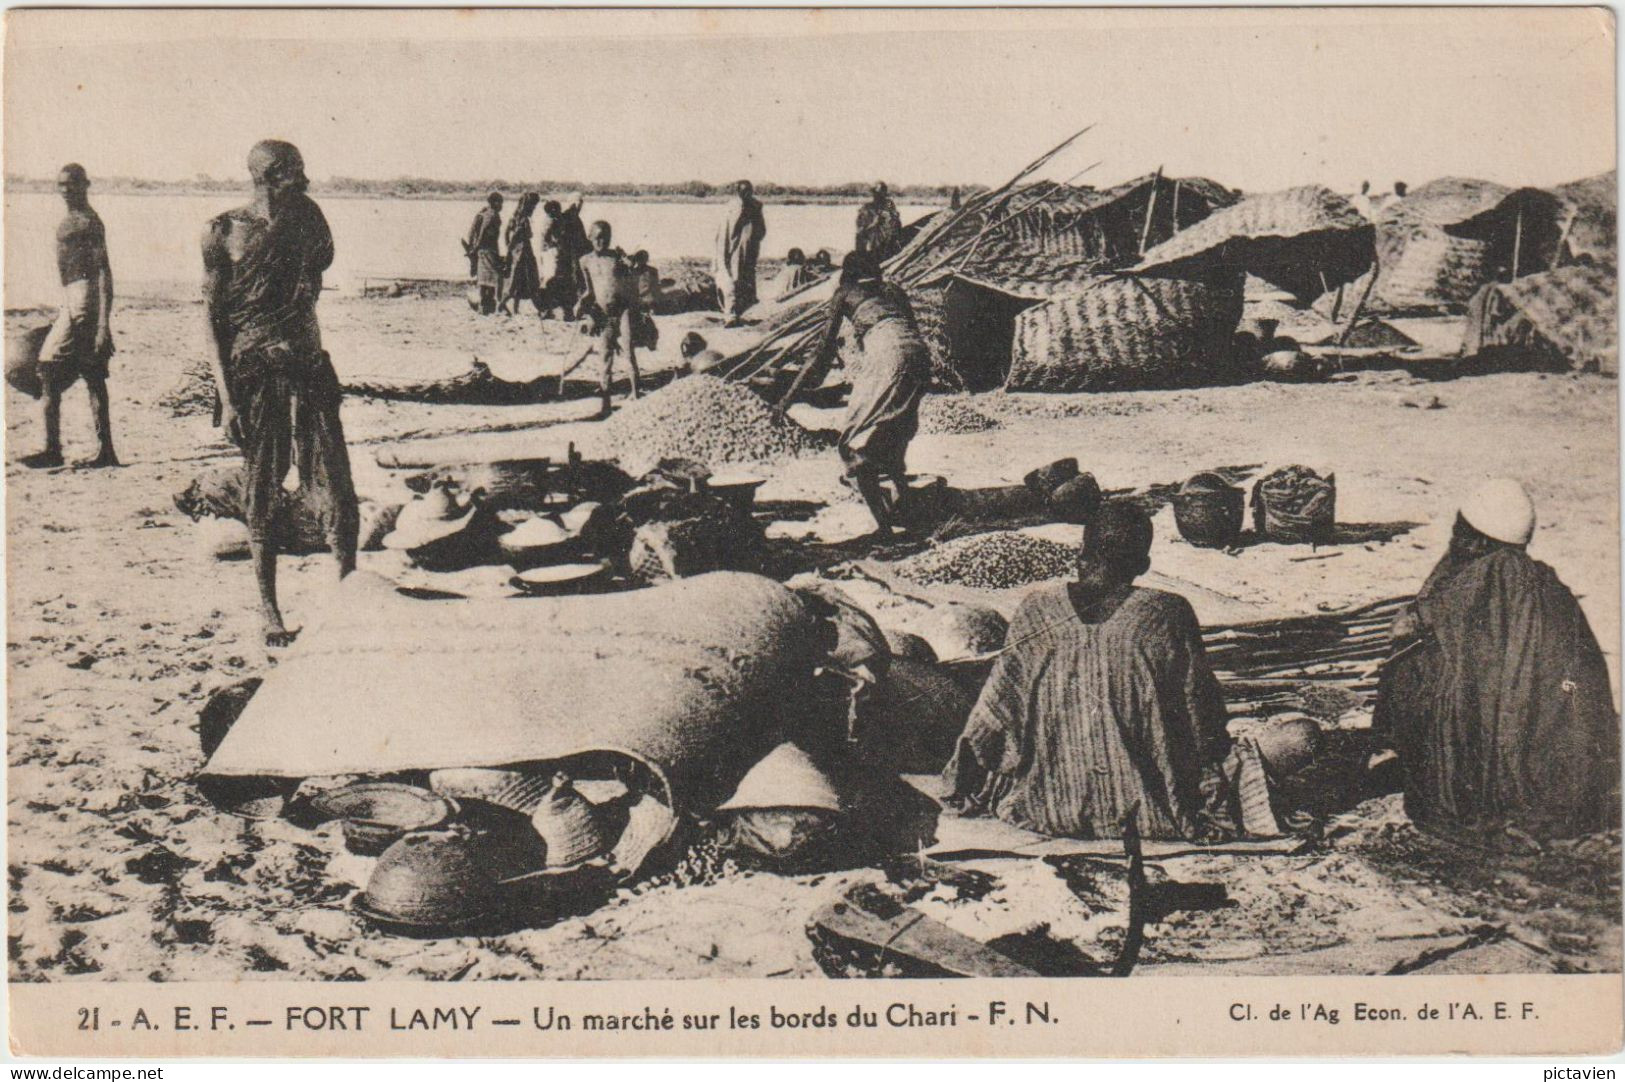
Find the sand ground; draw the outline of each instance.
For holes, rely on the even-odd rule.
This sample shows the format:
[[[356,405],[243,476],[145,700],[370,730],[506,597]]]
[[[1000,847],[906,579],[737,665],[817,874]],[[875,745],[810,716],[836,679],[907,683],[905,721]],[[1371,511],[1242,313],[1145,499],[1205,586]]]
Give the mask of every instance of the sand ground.
[[[216,812],[188,782],[201,763],[195,717],[208,691],[275,665],[259,642],[248,566],[204,560],[171,498],[198,470],[234,459],[204,419],[174,419],[156,403],[206,347],[199,304],[143,300],[120,306],[112,388],[122,470],[33,472],[11,464],[40,441],[37,404],[7,390],[9,957],[13,979],[458,978],[818,975],[802,926],[830,890],[878,871],[809,878],[737,874],[706,885],[655,884],[624,893],[591,914],[509,936],[428,941],[392,938],[368,929],[345,908],[369,863],[346,854],[335,831],[246,822]],[[1579,594],[1619,681],[1618,385],[1595,377],[1494,375],[1435,383],[1389,371],[1357,373],[1331,384],[1068,396],[976,396],[970,404],[1001,423],[985,433],[921,436],[909,464],[967,487],[1010,482],[1052,458],[1073,454],[1109,488],[1172,482],[1214,465],[1299,463],[1336,472],[1343,542],[1318,551],[1261,544],[1229,556],[1180,543],[1167,510],[1158,515],[1153,583],[1186,593],[1206,622],[1303,613],[1412,592],[1441,552],[1458,498],[1484,476],[1507,473],[1529,484],[1542,518],[1533,549]],[[1392,797],[1366,803],[1334,826],[1323,848],[1294,857],[1182,857],[1164,862],[1157,875],[1223,885],[1233,905],[1171,916],[1152,927],[1141,973],[1177,974],[1199,965],[1241,972],[1378,971],[1440,937],[1503,921],[1574,968],[1619,970],[1619,850],[1550,853],[1525,861],[1465,862],[1415,834]],[[455,298],[329,299],[322,307],[327,342],[343,377],[453,375],[477,356],[509,379],[557,371],[570,333],[531,319],[480,320]],[[592,399],[523,407],[433,406],[349,399],[344,416],[362,494],[404,496],[398,477],[375,463],[379,451],[445,461],[522,456],[593,444]],[[976,905],[935,903],[934,913],[984,938],[1042,923],[1086,952],[1108,952],[1121,917],[1107,875],[1096,894],[1070,889],[1049,865],[1004,861],[986,866],[1004,885]],[[761,497],[842,501],[833,451],[776,468]],[[329,559],[282,560],[284,612],[297,627],[331,586]],[[698,326],[723,348],[736,336],[697,314],[666,319],[653,367],[669,364],[681,331]],[[63,417],[70,459],[93,453],[85,396],[72,390]],[[362,567],[398,573],[391,555],[363,554]],[[799,420],[830,427],[836,414],[797,407]]]

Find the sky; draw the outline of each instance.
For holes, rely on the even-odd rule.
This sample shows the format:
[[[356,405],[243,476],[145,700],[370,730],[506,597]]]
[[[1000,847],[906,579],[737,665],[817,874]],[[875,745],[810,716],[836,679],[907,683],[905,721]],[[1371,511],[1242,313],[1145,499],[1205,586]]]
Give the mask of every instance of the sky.
[[[302,147],[311,177],[627,181],[754,179],[814,185],[882,177],[895,183],[998,183],[1079,126],[1097,126],[1046,173],[1061,180],[1099,160],[1079,181],[1105,185],[1161,167],[1256,192],[1315,182],[1347,190],[1368,178],[1376,190],[1453,174],[1543,186],[1614,167],[1614,22],[1599,9],[1282,10],[795,12],[184,12],[9,11],[4,75],[5,171],[47,177],[65,160],[82,161],[92,174],[172,179],[243,176],[246,150],[260,137],[287,138]]]

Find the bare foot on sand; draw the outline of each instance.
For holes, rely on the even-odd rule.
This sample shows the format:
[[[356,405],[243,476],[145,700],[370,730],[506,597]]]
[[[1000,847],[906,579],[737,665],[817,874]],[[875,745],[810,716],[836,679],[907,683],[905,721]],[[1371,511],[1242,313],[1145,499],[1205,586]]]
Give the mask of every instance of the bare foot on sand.
[[[301,629],[289,630],[279,625],[277,628],[273,629],[268,626],[265,631],[265,645],[270,648],[284,648],[290,646],[295,640],[299,634]]]
[[[56,468],[64,465],[64,460],[61,453],[42,451],[25,456],[20,459],[21,464],[28,468],[37,469]]]
[[[94,458],[75,463],[76,468],[106,468],[121,467],[122,463],[112,451],[105,451]]]

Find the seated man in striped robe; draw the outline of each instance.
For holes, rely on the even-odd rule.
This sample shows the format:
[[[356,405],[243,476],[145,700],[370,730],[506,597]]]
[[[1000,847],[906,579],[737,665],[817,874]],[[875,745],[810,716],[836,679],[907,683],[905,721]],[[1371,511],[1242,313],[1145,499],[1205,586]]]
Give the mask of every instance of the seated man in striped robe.
[[[1085,529],[1076,582],[1037,588],[1026,596],[1011,622],[1007,640],[946,770],[951,803],[967,814],[992,814],[1014,825],[1050,835],[1078,838],[1117,838],[1134,808],[1143,837],[1213,841],[1236,833],[1225,761],[1231,749],[1224,700],[1206,657],[1196,616],[1188,602],[1176,594],[1134,586],[1134,579],[1148,570],[1153,526],[1143,510],[1113,501],[1104,505]]]

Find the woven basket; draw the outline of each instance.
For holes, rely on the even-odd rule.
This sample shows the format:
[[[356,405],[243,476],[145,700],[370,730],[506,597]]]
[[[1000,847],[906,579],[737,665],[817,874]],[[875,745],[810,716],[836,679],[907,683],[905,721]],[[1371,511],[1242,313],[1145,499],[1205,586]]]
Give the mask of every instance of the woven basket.
[[[5,366],[5,381],[15,389],[35,399],[40,398],[43,392],[38,361],[41,348],[51,329],[51,324],[46,323],[10,331],[6,335]]]

